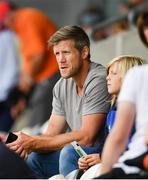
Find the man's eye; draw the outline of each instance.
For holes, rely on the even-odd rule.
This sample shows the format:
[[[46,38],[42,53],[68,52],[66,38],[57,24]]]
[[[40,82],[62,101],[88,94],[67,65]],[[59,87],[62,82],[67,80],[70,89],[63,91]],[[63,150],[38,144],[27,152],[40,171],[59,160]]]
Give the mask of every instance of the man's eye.
[[[65,51],[64,54],[70,54],[70,52],[69,51]]]
[[[57,56],[60,54],[58,52],[54,54]]]

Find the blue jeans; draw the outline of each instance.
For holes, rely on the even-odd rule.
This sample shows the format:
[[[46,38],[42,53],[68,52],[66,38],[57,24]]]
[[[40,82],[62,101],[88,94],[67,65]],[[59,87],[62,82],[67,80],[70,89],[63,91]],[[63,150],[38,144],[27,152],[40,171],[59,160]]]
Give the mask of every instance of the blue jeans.
[[[73,146],[69,145],[70,146],[66,146],[60,151],[53,151],[49,153],[34,153],[34,152],[30,154],[28,159],[27,162],[37,177],[38,178],[43,179],[48,178],[59,173],[64,175],[65,176],[75,169],[78,169],[78,162],[79,156],[74,149]],[[87,147],[82,147],[87,154],[98,153],[98,149],[97,148]]]
[[[66,146],[61,150],[59,162],[59,168],[60,174],[63,174],[65,176],[69,174],[71,172],[76,169],[78,169],[78,159],[80,158],[79,156],[74,149],[73,146],[69,145],[70,146]],[[93,147],[85,147],[81,146],[83,149],[87,154],[98,153],[98,149]]]
[[[52,176],[58,174],[59,174],[59,160],[60,150],[58,151],[52,151],[48,153],[34,153],[34,152],[30,154],[27,160],[27,162],[28,164],[35,174],[37,178],[42,179],[47,179]]]

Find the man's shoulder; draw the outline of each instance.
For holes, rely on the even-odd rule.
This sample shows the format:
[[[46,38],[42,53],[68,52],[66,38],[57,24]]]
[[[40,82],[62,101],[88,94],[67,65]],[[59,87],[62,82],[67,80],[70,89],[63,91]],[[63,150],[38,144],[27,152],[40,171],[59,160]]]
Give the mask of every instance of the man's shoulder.
[[[102,64],[92,61],[91,62],[91,66],[95,68],[98,68],[105,69],[105,68]]]
[[[88,74],[87,78],[85,82],[85,88],[86,92],[91,92],[93,89],[93,92],[95,88],[96,90],[97,92],[98,90],[103,88],[105,91],[105,88],[107,93],[106,77],[106,70],[104,66],[100,64],[96,63],[93,63],[92,61],[91,65],[90,70]]]
[[[99,82],[102,78],[103,82],[105,80],[106,82],[106,71],[105,67],[101,64],[93,62],[91,62],[91,64],[87,79],[87,81],[96,81],[94,80],[98,81],[99,79]]]
[[[91,62],[90,72],[97,72],[99,76],[100,75],[106,75],[106,68],[101,64],[95,62]]]

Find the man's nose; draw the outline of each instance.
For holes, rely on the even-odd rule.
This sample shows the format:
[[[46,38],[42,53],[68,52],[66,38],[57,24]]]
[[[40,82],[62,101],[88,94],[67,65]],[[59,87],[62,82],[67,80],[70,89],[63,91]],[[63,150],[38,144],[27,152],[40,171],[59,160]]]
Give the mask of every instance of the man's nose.
[[[58,60],[60,63],[65,62],[65,56],[61,53],[59,56]]]

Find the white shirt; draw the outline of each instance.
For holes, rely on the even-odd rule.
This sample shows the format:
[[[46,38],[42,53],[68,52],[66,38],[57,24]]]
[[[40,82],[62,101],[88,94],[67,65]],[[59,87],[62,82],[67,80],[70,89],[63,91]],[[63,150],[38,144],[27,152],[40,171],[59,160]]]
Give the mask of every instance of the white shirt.
[[[136,120],[135,118],[136,126],[136,131],[132,138],[131,142],[129,145],[129,150],[124,153],[120,158],[117,164],[115,164],[115,167],[121,167],[127,174],[130,173],[134,173],[139,172],[139,168],[135,167],[128,166],[123,163],[122,162],[128,159],[131,159],[140,155],[146,151],[147,149],[145,142],[145,134],[148,130],[148,65],[142,65],[144,66],[136,67],[132,68],[127,74],[124,80],[123,85],[120,92],[118,100],[118,103],[126,101],[134,104],[136,108]]]
[[[11,88],[15,86],[18,82],[19,68],[18,56],[15,43],[15,34],[12,32],[8,30],[5,30],[0,32],[0,102],[5,101]]]

